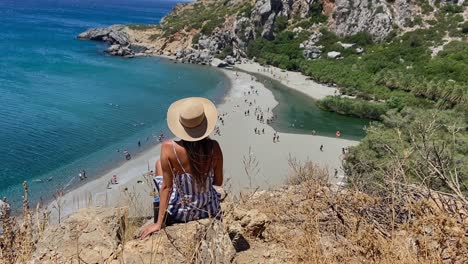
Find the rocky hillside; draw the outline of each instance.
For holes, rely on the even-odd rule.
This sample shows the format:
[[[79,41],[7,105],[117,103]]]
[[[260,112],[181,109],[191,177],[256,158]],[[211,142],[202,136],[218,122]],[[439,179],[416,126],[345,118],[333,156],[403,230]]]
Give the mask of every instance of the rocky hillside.
[[[464,263],[468,254],[468,243],[466,239],[466,209],[440,208],[447,202],[457,202],[457,198],[446,201],[434,200],[419,196],[423,193],[414,188],[413,198],[406,192],[397,202],[350,191],[335,191],[313,180],[271,191],[247,193],[239,202],[223,202],[223,221],[206,220],[170,226],[146,240],[133,239],[140,222],[126,219],[126,209],[86,209],[76,213],[59,225],[47,227],[38,242],[31,263],[312,263],[387,263],[397,260],[407,263]]]
[[[128,56],[139,54],[175,55],[189,62],[208,63],[214,56],[223,58],[229,55],[237,59],[247,56],[247,50],[249,43],[259,38],[274,40],[281,31],[288,30],[296,33],[305,32],[313,35],[324,27],[340,37],[352,36],[364,32],[369,34],[374,41],[383,42],[391,35],[431,26],[427,23],[434,17],[437,10],[442,6],[455,6],[463,9],[464,0],[453,1],[421,0],[417,1],[403,0],[298,0],[226,0],[222,1],[200,0],[193,3],[179,4],[161,21],[160,25],[143,25],[115,26],[105,29],[94,29],[79,35],[79,38],[108,41],[111,45],[108,51],[113,55]],[[315,37],[308,43],[314,43],[319,40]]]

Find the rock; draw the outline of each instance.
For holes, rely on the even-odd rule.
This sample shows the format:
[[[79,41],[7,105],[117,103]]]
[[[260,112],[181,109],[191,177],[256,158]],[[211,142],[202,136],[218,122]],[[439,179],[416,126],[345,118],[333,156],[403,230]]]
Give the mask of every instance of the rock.
[[[273,29],[274,31],[274,23],[276,15],[273,13],[271,13],[264,25],[262,33],[261,32],[262,37],[268,40],[273,40],[274,38]]]
[[[236,59],[231,56],[227,56],[225,59],[225,60],[228,64],[233,65],[236,63]]]
[[[72,215],[60,224],[47,228],[42,237],[38,242],[36,250],[33,255],[31,263],[67,263],[77,258],[77,254],[84,263],[102,263],[112,259],[117,250],[120,243],[120,235],[122,231],[122,223],[123,209],[84,209]]]
[[[122,47],[118,44],[116,44],[109,46],[109,48],[105,51],[109,53],[116,52]]]
[[[301,33],[304,29],[301,27],[295,27],[292,32],[295,33]]]
[[[107,38],[111,32],[118,31],[122,30],[125,27],[122,25],[113,25],[113,26],[102,28],[92,28],[87,30],[87,31],[80,33],[77,37],[81,39],[95,40],[98,41],[104,41],[104,38],[108,39]]]
[[[318,32],[313,32],[306,41],[302,42],[299,47],[304,50],[303,51],[304,58],[305,57],[309,59],[315,59],[319,58],[322,52],[323,46],[318,46],[314,44],[319,41],[321,36],[322,36],[322,33]]]
[[[224,61],[217,58],[213,58],[211,62],[211,65],[214,67],[220,67],[220,68],[228,66],[228,63]]]
[[[129,49],[133,51],[135,53],[144,53],[149,49],[145,46],[136,44],[131,44],[129,47]]]
[[[155,260],[163,260],[170,256],[170,263],[231,263],[235,256],[236,252],[227,232],[225,231],[221,222],[217,220],[203,219],[203,220],[191,222],[183,224],[177,224],[166,227],[164,232],[160,232],[145,240],[132,240],[125,245],[124,250],[123,263],[150,263]]]
[[[340,57],[341,57],[341,53],[340,52],[332,51],[327,53],[327,57],[332,59],[336,59]]]
[[[343,43],[339,42],[340,45],[345,49],[351,48],[355,46],[355,43]]]
[[[340,36],[349,36],[361,32],[367,32],[372,36],[374,40],[380,41],[386,38],[393,29],[393,25],[394,19],[391,12],[386,4],[373,2],[373,5],[368,5],[368,0],[357,0],[353,1],[345,0],[335,0],[335,8],[332,17],[334,18],[334,22],[331,28]]]
[[[111,31],[108,35],[108,40],[106,40],[112,44],[127,45],[129,44],[129,38],[128,34],[122,31]]]
[[[306,18],[309,14],[310,6],[315,3],[315,1],[305,0],[296,0],[295,2],[294,0],[291,6],[291,15],[294,16],[298,16],[301,18]]]
[[[266,228],[269,223],[268,217],[264,214],[255,209],[246,212],[241,210],[235,211],[234,214],[234,219],[239,220],[240,225],[243,227],[247,234],[256,237],[261,237]]]
[[[358,54],[362,54],[364,51],[364,49],[360,47],[359,47],[355,49],[357,55]]]
[[[200,38],[198,42],[198,44],[200,49],[204,49],[209,48],[211,42],[210,39],[206,38]]]
[[[150,238],[143,240],[127,238],[123,244],[122,238],[125,234],[124,229],[124,209],[108,209],[84,209],[72,215],[59,225],[48,227],[39,241],[30,263],[51,263],[105,263],[150,263],[157,259],[162,260],[170,256],[172,263],[231,263],[235,257],[236,251],[226,230],[220,220],[208,219],[165,227],[164,232],[158,232]]]

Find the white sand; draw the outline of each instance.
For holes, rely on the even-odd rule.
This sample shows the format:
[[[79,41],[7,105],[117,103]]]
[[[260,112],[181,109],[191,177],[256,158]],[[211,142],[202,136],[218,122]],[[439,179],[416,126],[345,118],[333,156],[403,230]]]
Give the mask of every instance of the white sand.
[[[234,71],[225,70],[226,75],[231,79],[232,86],[224,101],[218,108],[219,114],[225,114],[225,125],[219,124],[221,136],[212,134],[212,138],[219,141],[224,154],[225,188],[229,189],[235,193],[244,188],[254,188],[259,187],[263,189],[284,183],[287,178],[289,171],[288,158],[293,157],[301,161],[313,161],[329,169],[332,183],[340,180],[333,178],[335,168],[340,170],[339,175],[342,175],[340,159],[342,148],[357,144],[357,141],[317,136],[279,133],[280,142],[273,144],[273,136],[274,130],[269,126],[258,121],[254,114],[256,106],[264,111],[273,109],[278,103],[274,98],[272,93],[260,83],[251,80],[252,76],[248,74]],[[151,215],[151,186],[142,175],[148,171],[148,163],[154,168],[155,161],[159,158],[160,146],[158,145],[101,177],[65,194],[61,199],[62,217],[66,216],[80,208],[94,206],[104,207],[131,204],[139,211],[133,213]],[[306,93],[315,98],[333,93],[333,89],[316,84]],[[288,78],[292,81],[284,84],[305,88],[310,84],[303,84],[301,78],[289,73]],[[118,175],[119,185],[111,185],[111,189],[107,189],[107,184],[113,175]],[[251,86],[258,91],[258,95],[244,96],[244,92],[252,91]],[[254,128],[265,129],[265,134],[259,135],[254,134]],[[247,175],[244,162],[250,160],[250,164]],[[51,209],[53,217],[57,218],[57,209]],[[244,99],[255,103],[250,108]],[[250,116],[246,117],[243,112],[250,109]],[[324,152],[319,150],[321,144],[324,144]],[[265,113],[263,117],[268,118],[271,114]],[[58,203],[52,201],[50,208]]]
[[[300,92],[312,98],[317,99],[322,99],[327,96],[332,95],[339,92],[336,88],[326,86],[307,79],[311,77],[306,76],[299,72],[285,71],[279,68],[271,66],[264,67],[257,63],[253,62],[248,62],[246,63],[238,64],[234,67],[249,72],[261,74],[268,77],[275,79],[279,81],[290,88]]]

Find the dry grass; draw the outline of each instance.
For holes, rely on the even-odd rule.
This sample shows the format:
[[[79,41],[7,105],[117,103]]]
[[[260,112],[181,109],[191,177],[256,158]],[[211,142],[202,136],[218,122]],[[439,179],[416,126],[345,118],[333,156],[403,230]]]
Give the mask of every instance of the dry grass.
[[[427,190],[420,186],[394,186],[393,195],[382,197],[372,196],[353,189],[334,191],[323,180],[328,173],[310,162],[302,163],[292,163],[295,173],[287,182],[301,185],[285,187],[271,193],[260,194],[249,201],[245,206],[249,208],[258,208],[273,220],[262,243],[282,245],[285,254],[290,254],[293,258],[292,262],[317,263],[393,263],[397,261],[404,263],[464,263],[468,260],[467,215],[468,205],[456,195],[437,194],[433,190],[429,196]]]
[[[396,161],[393,170],[388,170],[384,181],[389,190],[381,195],[367,194],[362,189],[352,188],[337,190],[328,184],[328,171],[312,162],[303,162],[290,158],[289,162],[292,173],[287,181],[288,185],[272,191],[261,191],[251,188],[237,199],[228,194],[230,200],[223,203],[223,221],[211,220],[205,221],[203,228],[174,240],[172,235],[179,229],[165,229],[159,235],[151,237],[151,256],[141,256],[141,263],[173,263],[171,253],[177,252],[188,263],[201,263],[220,250],[215,243],[206,244],[207,236],[222,237],[229,233],[233,244],[238,244],[240,239],[249,246],[238,254],[239,261],[257,263],[267,262],[272,263],[396,263],[465,263],[468,258],[468,207],[465,197],[460,197],[460,193],[450,194],[433,191],[421,185],[406,185],[404,172]],[[0,263],[27,263],[35,250],[35,245],[47,227],[49,213],[38,206],[34,214],[29,207],[27,183],[24,183],[23,213],[17,218],[11,216],[7,207],[3,207],[0,225]],[[138,215],[139,210],[147,210],[137,202],[142,200],[135,190],[125,190],[122,194],[124,198],[117,217],[120,224],[118,260],[123,263],[126,243],[135,243],[134,236],[145,219],[130,217],[129,211],[133,211],[132,215]],[[252,209],[257,210],[259,214],[265,214],[270,221],[260,232],[250,233],[241,230],[233,231],[239,223],[235,215],[238,210],[248,211]],[[245,160],[247,174],[258,169],[254,157]],[[80,261],[80,249],[78,232],[76,236],[77,247],[76,259]],[[163,241],[169,240],[171,248],[162,249]]]
[[[23,184],[24,193],[23,198],[23,207],[22,214],[18,217],[13,217],[10,213],[10,207],[8,203],[4,204],[1,209],[0,216],[0,264],[21,263],[27,263],[34,252],[36,242],[42,235],[48,224],[49,213],[39,204],[37,205],[35,214],[30,210],[28,197],[29,191],[27,183],[25,181]],[[33,222],[35,218],[36,223]]]

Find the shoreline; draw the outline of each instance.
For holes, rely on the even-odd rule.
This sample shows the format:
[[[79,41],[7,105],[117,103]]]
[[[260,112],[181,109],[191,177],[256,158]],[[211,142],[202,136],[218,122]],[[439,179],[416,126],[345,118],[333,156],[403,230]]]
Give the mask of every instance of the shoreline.
[[[229,82],[227,91],[217,104],[219,114],[225,114],[225,126],[219,124],[221,136],[210,136],[214,139],[219,141],[223,150],[225,158],[225,188],[232,192],[237,193],[246,188],[258,187],[265,189],[284,183],[289,172],[289,157],[296,157],[299,161],[312,160],[323,166],[327,167],[331,175],[335,168],[340,170],[340,160],[341,148],[357,144],[358,141],[300,134],[277,133],[280,137],[280,143],[272,143],[272,136],[275,131],[270,125],[261,124],[254,118],[249,118],[239,111],[244,100],[244,93],[254,87],[260,93],[253,100],[257,101],[252,107],[244,106],[252,111],[257,107],[273,109],[278,103],[271,92],[261,83],[257,82],[252,75],[234,70],[220,69],[220,73],[224,74]],[[120,165],[80,186],[67,192],[58,200],[53,200],[48,204],[48,208],[51,212],[51,220],[56,222],[58,218],[57,204],[61,209],[61,219],[82,208],[91,207],[113,207],[134,204],[139,206],[128,206],[132,208],[138,208],[138,212],[130,212],[136,215],[152,215],[151,193],[152,189],[151,179],[142,175],[148,172],[148,163],[151,171],[160,154],[160,143],[147,149],[131,160]],[[319,153],[315,156],[309,149],[318,149],[320,140],[325,145],[329,154]],[[257,163],[259,168],[250,168],[253,172],[246,176],[245,162],[250,163]],[[111,185],[108,190],[107,183],[113,175],[118,175],[119,185]],[[265,135],[254,135],[254,127],[260,127],[265,130]],[[342,182],[340,179],[332,179],[332,183]],[[164,59],[174,59],[169,56]],[[294,146],[301,145],[301,149]],[[288,151],[294,149],[293,153]],[[275,79],[273,76],[266,76]]]

